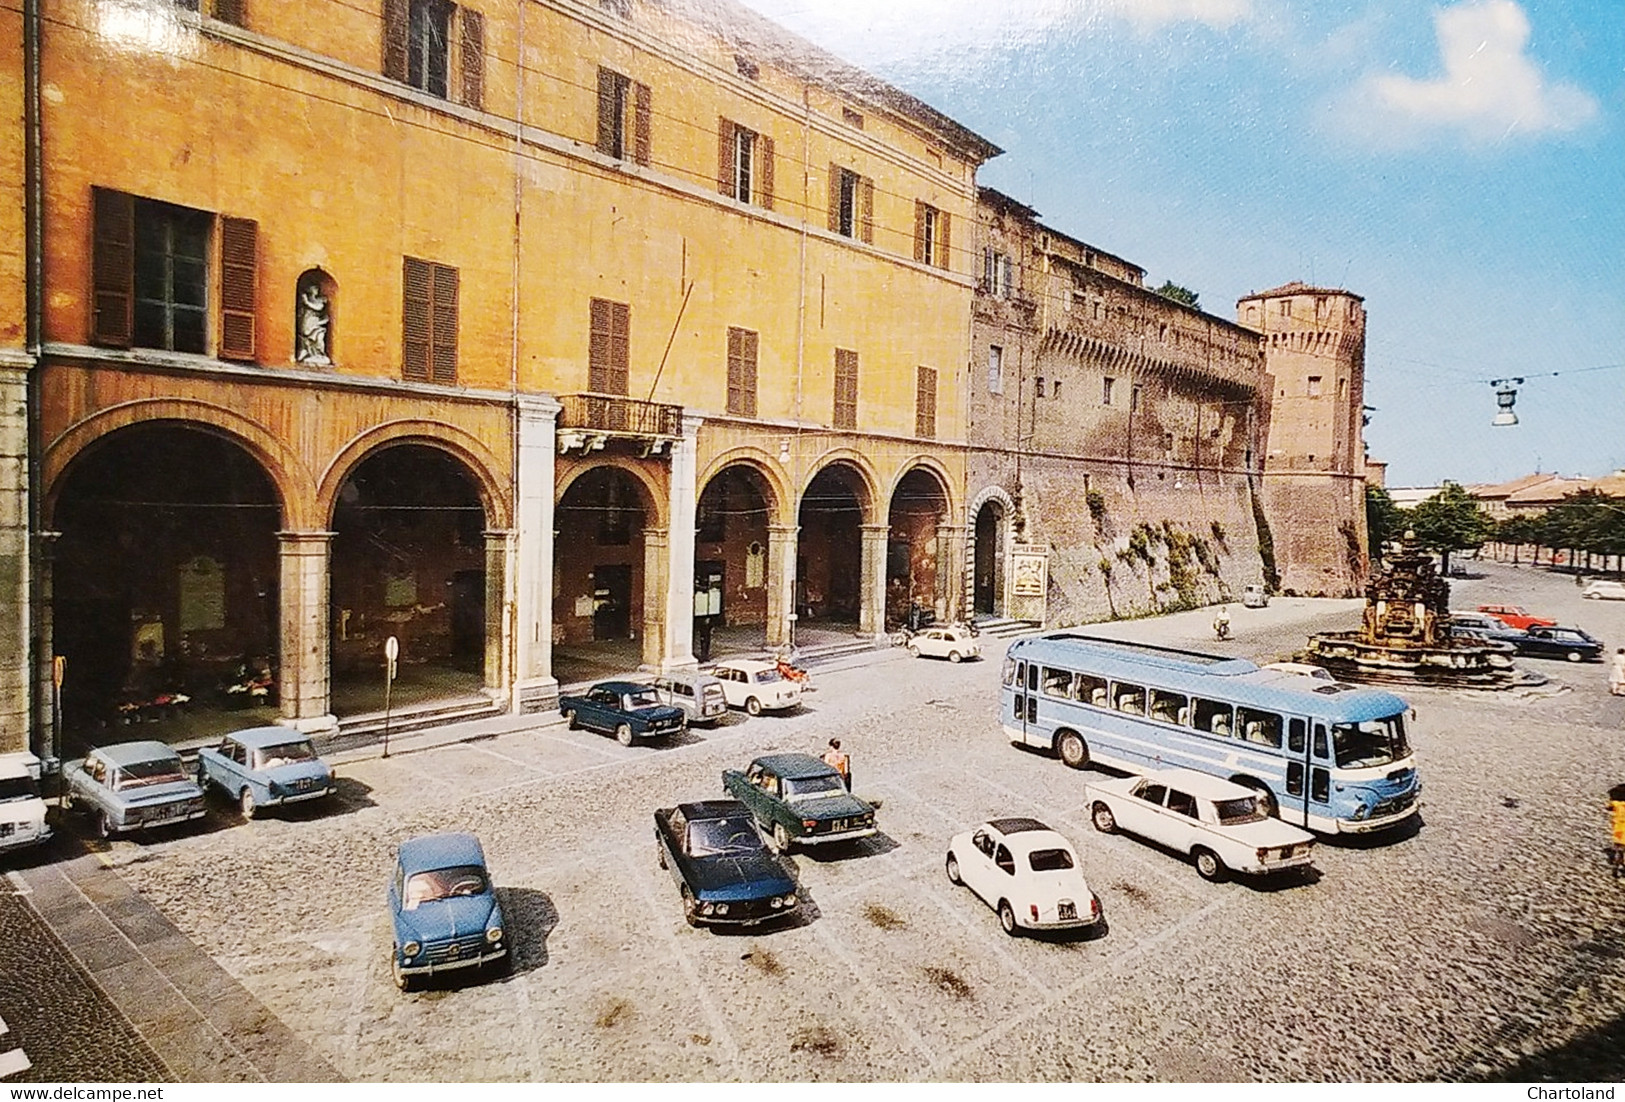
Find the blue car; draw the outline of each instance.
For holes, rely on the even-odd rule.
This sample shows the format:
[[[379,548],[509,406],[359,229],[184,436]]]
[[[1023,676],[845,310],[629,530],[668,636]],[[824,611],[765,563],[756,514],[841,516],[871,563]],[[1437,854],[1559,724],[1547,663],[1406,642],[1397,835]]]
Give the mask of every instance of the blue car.
[[[507,971],[513,962],[501,910],[488,873],[483,850],[477,838],[467,833],[447,833],[413,838],[401,844],[388,893],[393,924],[392,973],[397,988],[407,991],[418,977],[486,967]]]
[[[645,684],[615,680],[595,684],[584,694],[564,695],[560,697],[559,707],[570,730],[580,727],[613,734],[623,746],[632,746],[635,738],[656,738],[674,735],[686,728],[687,716],[683,709],[663,704],[655,688]]]
[[[736,800],[694,801],[654,812],[658,864],[669,871],[679,888],[688,925],[751,925],[789,916],[798,905],[796,872],[785,858],[765,848],[749,809]]]
[[[206,813],[203,790],[192,781],[176,751],[159,741],[123,743],[92,749],[82,761],[68,763],[62,771],[67,808],[91,813],[97,834],[106,839],[116,834],[156,828],[203,817]]]
[[[201,748],[198,755],[198,784],[206,790],[213,786],[238,802],[244,819],[253,819],[259,809],[327,797],[336,792],[332,769],[318,758],[309,739],[288,728],[275,726],[250,729],[226,734],[218,746]]]

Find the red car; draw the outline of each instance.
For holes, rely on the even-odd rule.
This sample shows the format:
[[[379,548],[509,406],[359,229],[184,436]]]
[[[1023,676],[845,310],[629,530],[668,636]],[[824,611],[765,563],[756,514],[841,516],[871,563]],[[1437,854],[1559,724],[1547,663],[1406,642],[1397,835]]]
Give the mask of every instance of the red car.
[[[1548,627],[1556,626],[1555,620],[1535,616],[1528,613],[1523,607],[1514,605],[1487,604],[1478,607],[1478,611],[1493,617],[1515,629],[1526,630],[1533,626]]]

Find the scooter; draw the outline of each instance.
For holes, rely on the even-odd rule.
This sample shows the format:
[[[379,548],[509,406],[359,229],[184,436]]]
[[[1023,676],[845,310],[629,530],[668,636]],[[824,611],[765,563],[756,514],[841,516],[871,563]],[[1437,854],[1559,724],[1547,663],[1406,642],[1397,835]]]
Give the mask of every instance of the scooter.
[[[1227,614],[1222,610],[1214,619],[1212,626],[1217,640],[1222,641],[1229,640],[1231,635],[1230,621]]]

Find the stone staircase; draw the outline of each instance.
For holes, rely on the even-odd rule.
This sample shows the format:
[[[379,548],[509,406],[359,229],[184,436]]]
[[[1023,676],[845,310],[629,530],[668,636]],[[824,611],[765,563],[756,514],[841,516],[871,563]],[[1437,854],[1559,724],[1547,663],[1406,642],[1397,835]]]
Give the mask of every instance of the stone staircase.
[[[1043,630],[1040,624],[1029,621],[997,617],[982,617],[975,621],[976,630],[983,638],[1011,639],[1038,633]]]
[[[496,701],[482,694],[390,709],[387,726],[391,737],[442,725],[489,718],[503,714],[506,710]],[[341,718],[337,732],[315,738],[318,754],[326,754],[350,749],[381,741],[385,727],[385,714],[380,712]]]

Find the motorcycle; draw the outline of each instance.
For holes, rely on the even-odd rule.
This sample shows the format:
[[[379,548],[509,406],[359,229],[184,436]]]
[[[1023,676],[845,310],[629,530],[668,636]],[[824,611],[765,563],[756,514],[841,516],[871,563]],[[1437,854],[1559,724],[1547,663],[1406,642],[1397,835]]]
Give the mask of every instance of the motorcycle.
[[[1215,618],[1212,626],[1217,640],[1222,641],[1229,640],[1231,636],[1230,620],[1225,612],[1221,611]]]

